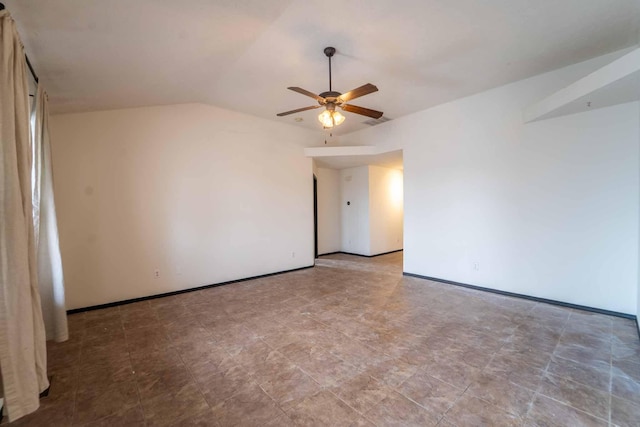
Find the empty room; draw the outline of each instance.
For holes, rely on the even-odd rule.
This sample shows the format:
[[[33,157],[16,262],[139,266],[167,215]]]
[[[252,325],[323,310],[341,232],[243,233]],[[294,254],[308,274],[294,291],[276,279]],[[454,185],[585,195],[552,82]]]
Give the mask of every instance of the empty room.
[[[0,411],[0,424],[14,426],[640,426],[640,2],[636,0],[210,0],[48,0],[0,0]]]

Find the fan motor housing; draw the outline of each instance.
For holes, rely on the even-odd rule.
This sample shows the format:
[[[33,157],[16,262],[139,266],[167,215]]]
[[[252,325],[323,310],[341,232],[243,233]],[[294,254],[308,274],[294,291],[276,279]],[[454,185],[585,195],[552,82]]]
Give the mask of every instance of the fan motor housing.
[[[334,102],[336,101],[338,97],[342,95],[340,92],[332,91],[327,91],[319,94],[319,96],[323,98],[328,102]],[[322,105],[323,103],[318,102]]]

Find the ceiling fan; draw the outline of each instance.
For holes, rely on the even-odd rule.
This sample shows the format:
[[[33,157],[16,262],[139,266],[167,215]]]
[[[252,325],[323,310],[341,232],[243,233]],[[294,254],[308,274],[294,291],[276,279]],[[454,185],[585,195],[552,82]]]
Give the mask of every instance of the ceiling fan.
[[[288,87],[288,89],[310,97],[316,100],[319,105],[305,107],[277,114],[280,117],[300,112],[319,108],[324,106],[325,110],[317,117],[324,128],[332,128],[341,124],[346,119],[335,107],[339,107],[345,111],[370,117],[377,119],[383,116],[383,112],[370,109],[349,104],[347,102],[359,97],[378,91],[378,88],[374,85],[369,83],[343,94],[332,90],[331,59],[337,50],[332,47],[325,47],[324,54],[329,58],[329,91],[323,92],[317,95],[304,89],[297,87]]]

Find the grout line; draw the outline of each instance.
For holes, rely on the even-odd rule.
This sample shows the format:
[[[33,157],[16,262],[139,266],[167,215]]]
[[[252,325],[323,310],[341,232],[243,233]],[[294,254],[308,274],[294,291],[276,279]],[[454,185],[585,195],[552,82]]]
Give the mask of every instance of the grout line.
[[[604,419],[598,416],[575,407],[568,403],[559,400],[553,397],[540,393],[542,386],[542,382],[538,388],[535,395],[534,394],[534,399],[539,395],[559,403],[574,410],[585,414],[599,420],[606,421],[609,425],[611,420],[607,420]],[[566,330],[570,318],[573,313],[572,312],[565,322],[560,335],[556,344],[556,349],[559,344],[562,336]],[[562,377],[557,377],[564,380],[581,385],[582,386],[595,391],[599,392],[601,391],[592,387],[572,380],[568,378]],[[555,350],[551,354],[552,356],[548,362],[543,374],[543,379],[548,372],[549,367],[553,358]],[[610,419],[610,409],[609,411],[609,419]],[[574,362],[581,363],[581,362],[574,361]],[[566,360],[572,360],[571,358]],[[610,392],[608,396],[611,396]]]
[[[209,409],[213,409],[207,400],[197,380],[194,376],[190,369],[188,367],[181,355],[180,352],[176,351],[176,353],[178,357],[182,363],[188,374],[192,380],[199,393],[209,408]]]
[[[598,416],[592,414],[581,409],[575,407],[565,402],[561,401],[549,396],[542,394],[540,395],[559,404],[563,406],[567,407],[577,412],[579,412],[597,420],[603,421],[608,424],[609,424],[607,420]]]
[[[544,396],[548,398],[549,397],[540,393],[542,388],[543,382],[548,372],[549,367],[553,359],[554,353],[560,342],[561,338],[565,331],[570,317],[571,317],[571,312],[565,321],[556,341],[556,344],[542,373],[540,383],[535,391],[531,401],[528,409],[523,418],[524,419],[528,418],[530,412],[537,397],[540,395]],[[537,305],[542,303],[538,303]]]
[[[462,398],[466,393],[469,388],[470,388],[471,384],[469,384],[464,390],[455,400],[451,406],[443,413],[439,423],[444,419],[445,419],[447,414],[451,411]],[[469,395],[468,396],[474,397],[476,396]]]
[[[338,395],[330,389],[329,388],[325,390],[328,392],[356,413],[359,417],[364,417],[364,413],[362,413],[354,408],[345,401]],[[340,385],[340,384],[336,384],[333,388],[341,386]]]
[[[429,410],[427,407],[408,396],[397,389],[392,390],[420,407],[428,411]],[[469,387],[468,385],[463,392],[459,395],[456,398],[447,408],[443,413],[439,415],[437,422],[438,424],[444,416],[444,414],[448,412],[454,405],[458,398],[464,394]],[[434,377],[431,377],[443,382],[445,382]],[[463,389],[455,387],[459,390]],[[403,381],[403,383],[405,382],[407,381]]]
[[[133,362],[131,356],[131,352],[127,347],[127,355],[131,368],[131,370],[134,376],[133,381],[135,382],[136,392],[138,396],[138,403],[143,416],[143,420],[145,423],[147,418],[142,403],[141,393],[139,389],[138,378],[134,369]],[[125,346],[127,346],[127,340],[126,331],[125,331],[122,317],[120,314],[120,319],[121,325],[125,339]],[[120,307],[118,307],[118,312],[120,312]]]
[[[290,421],[290,418],[286,412],[276,400],[263,388],[261,384],[257,383],[256,382],[257,385],[267,397],[269,397],[275,406],[281,411],[283,416],[287,417]]]
[[[613,335],[611,332],[611,342],[610,340],[611,351],[609,367],[609,393],[608,397],[609,399],[608,406],[609,418],[608,416],[609,426],[613,425],[612,424],[612,397],[613,389],[612,391],[613,373],[613,369],[612,365],[613,359]]]
[[[74,382],[75,384],[73,396],[73,409],[71,423],[72,426],[75,425],[75,421],[77,414],[77,405],[79,386],[78,382],[78,378],[80,374],[78,365],[74,370]],[[78,354],[79,352],[79,361],[83,359],[84,347],[85,347],[86,331],[88,329],[85,324],[82,329],[82,334],[80,340]]]

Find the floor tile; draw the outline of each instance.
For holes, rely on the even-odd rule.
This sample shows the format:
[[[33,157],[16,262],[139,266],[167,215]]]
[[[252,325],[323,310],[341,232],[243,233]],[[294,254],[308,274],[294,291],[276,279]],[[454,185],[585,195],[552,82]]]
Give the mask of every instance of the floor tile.
[[[188,385],[171,393],[166,393],[147,399],[142,399],[142,406],[144,413],[147,426],[162,426],[175,425],[178,421],[207,412],[210,408],[203,396],[196,386],[192,384]]]
[[[480,374],[469,387],[465,393],[475,396],[519,417],[525,415],[534,396],[535,391],[520,386],[511,382],[505,377],[486,374]]]
[[[625,375],[613,375],[611,381],[611,391],[612,395],[640,404],[640,381],[637,381],[630,377]]]
[[[429,375],[423,371],[420,371],[401,384],[397,389],[398,392],[424,407],[428,411],[433,414],[437,420],[454,404],[457,399],[465,390],[451,385]]]
[[[469,365],[463,361],[450,357],[442,357],[435,358],[423,366],[423,370],[430,375],[455,386],[462,389],[466,389],[482,372],[479,368]]]
[[[233,350],[230,353],[237,363],[242,366],[249,367],[264,362],[269,356],[273,350],[266,343],[261,340],[255,340],[242,347],[238,347]]]
[[[107,384],[135,380],[135,376],[128,354],[110,356],[90,364],[83,363],[78,366],[76,375],[77,375],[76,383],[79,390],[84,390],[88,388],[93,388],[97,384]]]
[[[360,417],[349,426],[352,427],[375,427],[375,424],[363,417]]]
[[[596,362],[588,365],[559,357],[553,357],[547,370],[550,374],[568,379],[591,387],[607,393],[610,391],[611,368],[609,363],[603,362]]]
[[[185,418],[178,419],[176,420],[172,420],[169,424],[170,427],[218,427],[221,425],[216,421],[216,417],[211,409],[207,409],[197,413],[193,415],[190,415]]]
[[[167,337],[165,329],[157,324],[157,319],[156,324],[149,326],[139,327],[132,329],[125,329],[125,335],[126,345],[129,352],[148,353],[150,352],[161,351],[168,347],[170,343]]]
[[[104,386],[98,384],[93,388],[87,388],[76,393],[75,407],[73,420],[76,425],[98,420],[105,417],[114,415],[124,410],[137,406],[139,402],[138,394],[136,384],[133,380],[128,382],[116,383]]]
[[[180,390],[188,384],[194,384],[192,377],[186,367],[182,366],[161,370],[148,372],[140,375],[136,374],[136,381],[141,399],[148,399],[162,394],[176,392]]]
[[[218,423],[221,427],[226,426],[236,426],[240,425],[253,426],[263,426],[274,421],[284,415],[282,411],[266,393],[256,384],[249,384],[232,397],[217,406],[213,410],[213,414]]]
[[[35,412],[25,416],[7,425],[20,427],[35,426],[68,427],[72,425],[74,410],[74,401],[63,401],[46,407],[42,407]]]
[[[359,370],[355,367],[328,353],[330,352],[320,351],[318,352],[302,352],[291,355],[285,355],[287,357],[320,384],[326,387],[336,386],[358,374]]]
[[[209,376],[216,373],[226,371],[233,367],[237,366],[234,358],[225,351],[219,348],[210,349],[203,354],[198,354],[198,350],[193,352],[187,351],[187,354],[181,353],[179,349],[176,350],[194,378],[200,383]]]
[[[289,368],[266,380],[260,383],[261,388],[283,409],[286,411],[295,406],[305,399],[315,394],[321,390],[321,386],[308,375],[296,367],[289,367]]]
[[[334,394],[338,396],[343,401],[358,412],[363,414],[386,397],[390,390],[386,385],[367,374],[363,373],[356,376],[344,382],[338,386],[328,389]]]
[[[569,426],[602,427],[609,425],[607,421],[593,417],[593,416],[561,403],[543,396],[539,395],[534,401],[525,421],[525,426],[530,427],[565,427]]]
[[[124,409],[106,417],[86,424],[82,424],[82,427],[103,427],[126,426],[139,426],[144,425],[144,415],[140,405],[133,407]]]
[[[416,372],[420,366],[407,363],[399,358],[389,358],[378,361],[369,364],[363,369],[363,373],[370,375],[390,387],[395,387],[399,385]]]
[[[152,372],[184,366],[183,362],[178,353],[169,347],[151,352],[133,352],[129,353],[132,366],[134,371],[139,375],[145,373]]]
[[[622,427],[631,427],[640,425],[640,404],[622,399],[612,395],[611,410],[611,422],[616,425]]]
[[[213,339],[206,339],[204,340],[198,340],[176,344],[172,344],[171,347],[179,356],[183,363],[188,366],[200,362],[216,357],[216,353],[225,355],[225,357],[229,357],[228,353],[222,351]]]
[[[272,379],[277,377],[281,374],[295,368],[295,365],[276,350],[269,349],[271,350],[253,363],[243,365],[243,367],[259,385]]]
[[[155,312],[150,308],[146,308],[146,309],[126,311],[124,312],[121,311],[121,319],[122,325],[125,330],[131,330],[146,327],[153,327],[157,325],[159,320]]]
[[[391,392],[387,397],[365,414],[365,417],[376,425],[389,426],[435,426],[439,420],[438,416],[396,392]]]
[[[496,353],[495,357],[506,356],[518,359],[523,363],[545,370],[551,359],[553,350],[557,344],[553,343],[550,350],[544,347],[538,347],[535,343],[524,342],[515,340],[506,344]]]
[[[483,373],[490,375],[503,377],[515,384],[532,390],[536,390],[542,380],[543,375],[545,371],[538,367],[529,364],[517,357],[507,354],[498,352],[488,365],[484,368]]]
[[[546,396],[602,419],[609,419],[609,394],[591,388],[575,382],[549,374],[544,377],[538,393]]]
[[[554,352],[554,354],[560,357],[588,365],[599,366],[603,363],[608,363],[611,359],[612,353],[610,348],[595,348],[574,344],[559,343]]]
[[[296,425],[309,426],[349,426],[359,418],[359,414],[331,393],[325,390],[308,397],[293,408],[287,411],[287,415]]]
[[[70,344],[57,346],[53,348],[49,344],[47,348],[47,367],[50,375],[54,373],[58,370],[66,370],[79,364],[81,360],[81,342],[75,342]]]
[[[636,361],[622,360],[623,361],[613,360],[612,363],[612,375],[626,376],[636,381],[640,382],[640,360]]]
[[[489,426],[496,427],[519,426],[522,422],[521,418],[503,410],[485,401],[466,393],[465,393],[445,415],[445,419],[449,422],[457,426]]]
[[[214,407],[231,397],[252,381],[251,377],[245,370],[238,366],[234,366],[228,369],[219,371],[203,377],[196,377],[198,387],[203,394],[210,405]]]
[[[612,347],[612,354],[613,360],[618,361],[627,361],[638,362],[640,359],[640,342],[636,341],[626,342],[618,342],[614,341]]]

